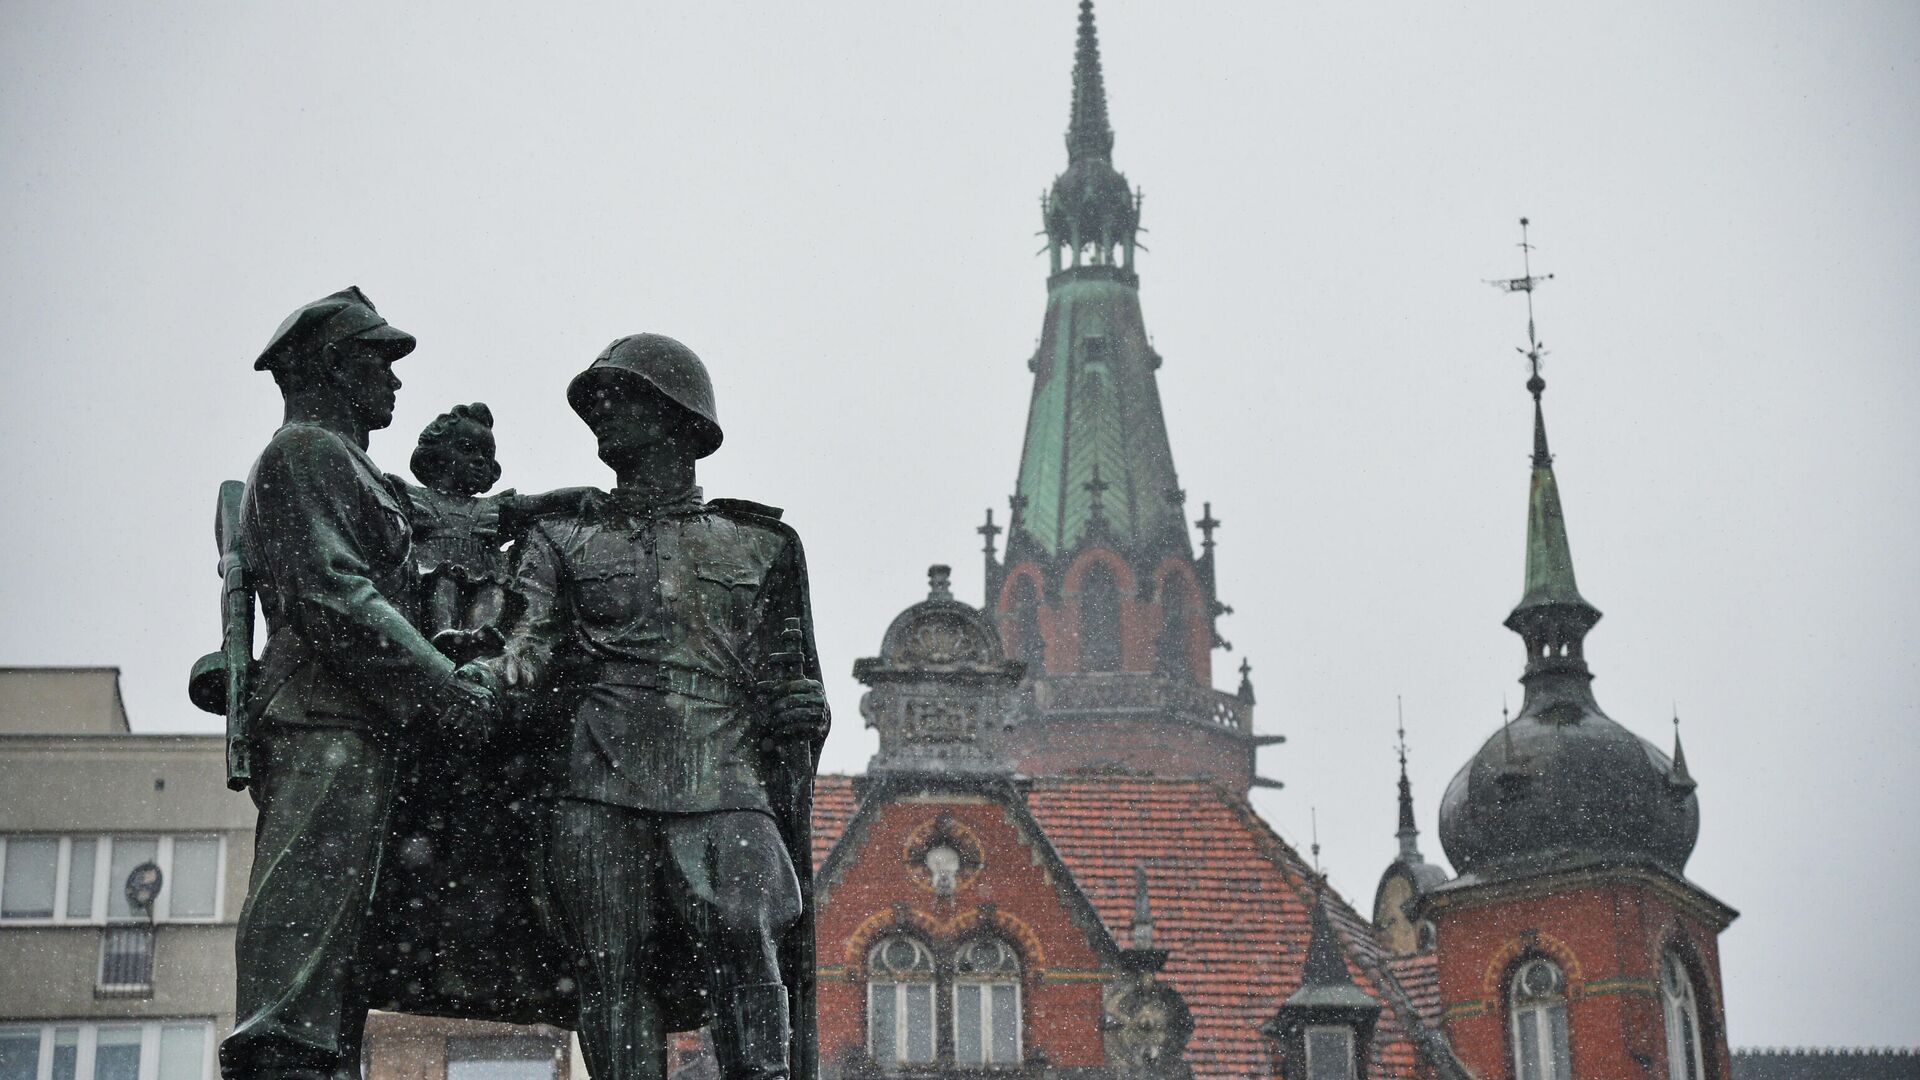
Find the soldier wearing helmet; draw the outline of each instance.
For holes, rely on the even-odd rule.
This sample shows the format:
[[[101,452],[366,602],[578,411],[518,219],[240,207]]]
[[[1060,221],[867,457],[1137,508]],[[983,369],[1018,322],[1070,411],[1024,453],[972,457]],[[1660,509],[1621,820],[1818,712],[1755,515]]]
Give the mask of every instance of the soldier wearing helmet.
[[[371,895],[378,880],[405,728],[422,720],[454,720],[469,730],[486,726],[500,710],[494,675],[479,664],[457,669],[415,629],[417,594],[406,505],[399,481],[382,473],[365,452],[370,432],[389,425],[399,382],[391,364],[414,349],[415,338],[387,323],[360,289],[348,288],[301,307],[282,323],[253,366],[272,373],[285,399],[285,420],[251,470],[240,508],[239,543],[270,632],[246,697],[252,795],[259,809],[254,865],[237,933],[237,1025],[220,1049],[224,1077],[314,1080],[358,1071],[360,1035],[367,1010],[356,984]]]
[[[496,667],[534,729],[524,734],[543,762],[539,792],[549,810],[544,873],[561,932],[578,971],[580,1037],[594,1080],[662,1080],[666,1067],[665,1033],[709,1022],[723,1080],[811,1080],[811,925],[807,921],[806,795],[828,716],[811,629],[804,560],[798,537],[771,507],[731,500],[703,501],[694,468],[723,441],[711,383],[700,358],[673,338],[644,333],[615,341],[568,389],[568,400],[594,432],[601,459],[617,473],[614,489],[588,497],[580,512],[536,523],[522,542],[513,584],[524,608]]]

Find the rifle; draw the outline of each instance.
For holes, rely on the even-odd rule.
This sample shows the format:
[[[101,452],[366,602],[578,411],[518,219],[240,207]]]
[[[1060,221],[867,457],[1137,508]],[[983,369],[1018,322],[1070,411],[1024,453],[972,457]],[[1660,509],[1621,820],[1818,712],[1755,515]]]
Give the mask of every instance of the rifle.
[[[220,484],[216,508],[216,541],[220,556],[218,570],[223,582],[221,596],[222,649],[195,662],[189,685],[189,696],[202,710],[225,715],[227,723],[227,787],[237,791],[246,789],[253,780],[246,702],[253,665],[253,639],[255,600],[239,542],[241,507],[246,484],[231,479]]]
[[[782,959],[787,977],[791,1038],[788,1051],[791,1080],[818,1080],[818,1066],[816,1002],[816,956],[811,825],[812,791],[817,764],[812,741],[783,738],[774,739],[773,774],[769,788],[781,821],[789,856],[801,886],[802,916],[788,932]],[[785,650],[771,658],[786,680],[809,678],[806,663],[806,632],[802,618],[787,617],[780,635]]]

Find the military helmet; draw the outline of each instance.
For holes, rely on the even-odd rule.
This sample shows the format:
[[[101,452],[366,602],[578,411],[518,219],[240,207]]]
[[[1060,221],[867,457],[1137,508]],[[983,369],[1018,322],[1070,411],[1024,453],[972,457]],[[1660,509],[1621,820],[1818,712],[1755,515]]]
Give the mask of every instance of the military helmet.
[[[696,458],[710,455],[722,444],[723,434],[716,415],[712,382],[702,361],[687,345],[665,335],[646,333],[622,337],[609,345],[589,367],[573,379],[567,390],[568,402],[585,419],[592,397],[611,381],[629,377],[637,378],[686,411],[696,444]]]
[[[371,300],[355,285],[305,305],[284,319],[253,365],[256,371],[274,371],[318,359],[326,347],[350,340],[367,341],[398,359],[413,351],[418,342],[413,336],[394,327],[378,314]]]

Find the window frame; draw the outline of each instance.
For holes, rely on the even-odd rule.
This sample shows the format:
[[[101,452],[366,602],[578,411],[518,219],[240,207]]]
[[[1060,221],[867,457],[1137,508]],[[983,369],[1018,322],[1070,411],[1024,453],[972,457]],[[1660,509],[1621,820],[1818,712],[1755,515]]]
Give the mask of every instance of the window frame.
[[[938,958],[926,942],[911,934],[891,933],[881,937],[868,947],[865,1030],[868,1055],[886,1072],[937,1066],[940,1062],[940,996],[938,992]],[[928,1029],[924,1041],[927,1052],[925,1060],[911,1060],[903,1053],[912,1042],[909,1024],[908,989],[924,988],[927,996]],[[889,1060],[880,1060],[875,1043],[875,998],[884,991],[891,998],[893,1025],[893,1057]],[[876,953],[896,941],[906,941],[917,951],[916,964],[923,957],[927,963],[923,974],[919,969],[901,970],[876,966],[873,959]]]
[[[1018,948],[997,935],[973,935],[936,950],[930,943],[911,933],[892,932],[871,942],[866,951],[864,1041],[867,1053],[881,1070],[890,1074],[917,1071],[963,1070],[977,1072],[1018,1070],[1026,1064],[1024,969]],[[911,1041],[907,1003],[909,989],[924,988],[929,997],[932,1029],[925,1044],[931,1055],[923,1060],[909,1060],[904,1054]],[[978,989],[981,1060],[960,1060],[960,1000],[962,988]],[[993,1060],[995,1035],[994,1000],[997,990],[1012,992],[1012,1060]],[[985,972],[960,972],[958,962],[959,952],[984,940],[993,942],[1005,951],[1005,964]],[[903,970],[876,965],[874,958],[881,948],[900,940],[911,942],[928,964],[924,969]],[[882,1060],[876,1047],[875,1001],[884,993],[892,1006],[893,1058]]]
[[[1669,1080],[1706,1080],[1707,1064],[1702,1027],[1699,1015],[1699,993],[1692,968],[1678,950],[1669,948],[1662,951],[1659,983],[1667,1057],[1667,1073]],[[1678,975],[1683,993],[1675,996],[1669,989],[1667,975],[1669,965]]]
[[[953,976],[948,987],[948,1023],[944,1026],[950,1031],[953,1061],[956,1067],[968,1069],[1017,1069],[1024,1063],[1024,995],[1018,971],[1012,973],[998,972],[989,976],[973,977]],[[960,992],[963,987],[979,988],[980,1042],[983,1060],[961,1061],[959,1045]],[[995,989],[1011,987],[1013,995],[1014,1036],[1013,1059],[1009,1061],[992,1061],[994,1037],[992,996]]]
[[[218,1080],[217,1043],[214,1018],[202,1016],[144,1017],[39,1021],[27,1023],[0,1022],[0,1035],[38,1034],[34,1080],[52,1080],[54,1041],[62,1031],[76,1031],[74,1080],[94,1080],[100,1035],[103,1031],[132,1028],[140,1032],[137,1080],[160,1080],[161,1039],[166,1028],[195,1027],[201,1032],[201,1047],[198,1080]]]
[[[1357,1076],[1356,1063],[1355,1032],[1351,1028],[1335,1025],[1312,1025],[1305,1028],[1302,1034],[1302,1044],[1305,1060],[1305,1075],[1310,1080],[1314,1075],[1314,1035],[1336,1035],[1340,1037],[1344,1048],[1341,1075],[1349,1080]]]
[[[115,887],[111,872],[113,847],[116,841],[154,841],[154,862],[162,869],[162,891],[153,904],[152,923],[211,925],[226,921],[226,886],[229,853],[228,834],[211,830],[162,833],[127,831],[92,833],[37,833],[27,832],[0,834],[0,910],[4,910],[4,870],[12,843],[27,840],[56,840],[54,893],[51,916],[0,916],[0,927],[48,926],[106,926],[148,921],[138,916],[110,915]],[[215,847],[212,915],[175,916],[171,909],[175,884],[174,845],[177,840],[213,840]],[[77,841],[93,842],[93,859],[88,914],[83,917],[69,914],[74,848]]]
[[[1541,956],[1529,956],[1514,966],[1508,977],[1505,997],[1509,1015],[1510,1063],[1514,1080],[1573,1080],[1570,1028],[1567,1009],[1568,999],[1564,970],[1554,960]],[[1524,998],[1523,975],[1537,965],[1545,965],[1554,971],[1559,987],[1554,994]],[[1522,1053],[1530,1035],[1539,1054],[1535,1072],[1528,1072]]]

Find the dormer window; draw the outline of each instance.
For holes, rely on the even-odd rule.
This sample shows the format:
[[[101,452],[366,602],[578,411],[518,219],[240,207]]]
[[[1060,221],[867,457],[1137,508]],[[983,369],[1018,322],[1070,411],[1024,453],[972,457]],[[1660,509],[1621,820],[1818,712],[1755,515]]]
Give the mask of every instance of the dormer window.
[[[1354,1033],[1350,1028],[1331,1026],[1316,1026],[1307,1028],[1305,1034],[1306,1080],[1355,1080]]]

